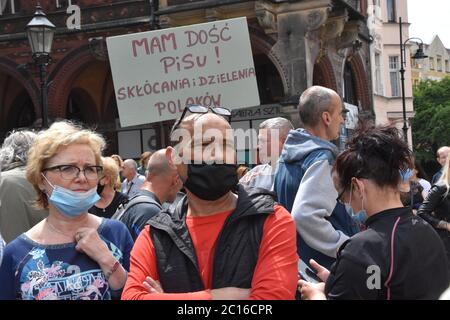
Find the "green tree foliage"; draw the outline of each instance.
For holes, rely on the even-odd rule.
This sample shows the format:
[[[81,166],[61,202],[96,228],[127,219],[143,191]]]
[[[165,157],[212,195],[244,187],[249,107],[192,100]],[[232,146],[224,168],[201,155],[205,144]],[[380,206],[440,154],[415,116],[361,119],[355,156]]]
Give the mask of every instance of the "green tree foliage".
[[[422,82],[414,88],[414,106],[416,114],[412,124],[414,147],[416,157],[421,163],[434,161],[436,152],[438,148],[444,145],[450,145],[450,77],[447,77],[440,81],[434,81],[428,80]]]

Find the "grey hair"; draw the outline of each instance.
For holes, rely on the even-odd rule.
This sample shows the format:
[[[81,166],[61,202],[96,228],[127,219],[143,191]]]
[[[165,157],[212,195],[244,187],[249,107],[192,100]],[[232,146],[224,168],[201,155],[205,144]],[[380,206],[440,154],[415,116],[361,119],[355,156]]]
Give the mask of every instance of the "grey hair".
[[[334,90],[327,88],[319,86],[312,86],[303,92],[300,98],[298,107],[299,111],[299,115],[301,120],[305,126],[316,126],[319,122],[323,112],[330,112],[330,106],[332,103],[333,96],[337,96],[337,94]]]
[[[450,152],[449,150],[450,148],[449,146],[444,146],[440,147],[437,151],[437,157],[440,157],[440,153],[446,152]]]
[[[0,150],[0,170],[9,170],[12,166],[17,164],[22,165],[26,165],[28,158],[28,152],[35,140],[37,136],[35,132],[27,130],[20,131],[12,131],[9,135],[4,141],[2,146]]]
[[[266,120],[259,125],[259,129],[275,129],[279,130],[279,133],[280,139],[285,140],[290,130],[294,129],[294,128],[291,122],[287,119],[281,117],[277,117],[275,118],[271,118]]]
[[[136,172],[137,168],[137,164],[135,160],[131,159],[127,159],[124,161],[124,165],[127,165],[128,167],[132,167]]]

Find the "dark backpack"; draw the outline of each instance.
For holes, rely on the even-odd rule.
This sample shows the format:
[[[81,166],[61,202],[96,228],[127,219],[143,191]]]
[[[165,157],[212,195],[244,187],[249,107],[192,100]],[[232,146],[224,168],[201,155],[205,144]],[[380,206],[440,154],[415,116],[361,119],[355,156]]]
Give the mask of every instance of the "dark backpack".
[[[110,218],[113,219],[118,220],[123,222],[122,218],[127,209],[128,209],[138,204],[145,203],[150,203],[159,205],[155,200],[145,195],[136,195],[127,202],[120,204],[113,216]]]

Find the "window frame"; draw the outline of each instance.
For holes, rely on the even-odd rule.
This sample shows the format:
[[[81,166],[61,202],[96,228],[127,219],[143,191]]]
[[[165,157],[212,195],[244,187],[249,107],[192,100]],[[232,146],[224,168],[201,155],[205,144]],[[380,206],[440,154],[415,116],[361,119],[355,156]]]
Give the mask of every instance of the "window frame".
[[[390,55],[388,58],[389,77],[391,92],[391,96],[394,97],[399,97],[401,96],[400,87],[399,67],[400,61],[400,57],[397,55]],[[394,61],[395,62],[395,66],[393,66]],[[395,76],[395,80],[394,81],[393,76]],[[394,88],[394,82],[395,84],[395,91]]]
[[[376,51],[375,52],[374,56],[375,62],[375,92],[379,95],[383,95],[383,90],[382,71],[382,66],[381,62],[382,60],[382,56],[380,52]]]
[[[431,70],[435,70],[435,68],[434,57],[429,57],[429,69]]]
[[[437,54],[436,61],[436,69],[438,72],[442,72],[443,70],[442,60],[442,56],[438,55]]]
[[[386,0],[387,14],[387,21],[390,22],[396,22],[397,20],[396,5],[396,1],[394,0]]]

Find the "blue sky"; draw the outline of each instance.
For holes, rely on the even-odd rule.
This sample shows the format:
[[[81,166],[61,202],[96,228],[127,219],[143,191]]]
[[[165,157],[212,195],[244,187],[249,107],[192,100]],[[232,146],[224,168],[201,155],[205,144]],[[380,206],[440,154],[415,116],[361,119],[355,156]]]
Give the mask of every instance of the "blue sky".
[[[411,24],[409,33],[411,37],[419,37],[426,43],[430,44],[435,34],[438,34],[445,46],[450,49],[450,1],[446,0],[408,0],[408,9],[409,21]],[[403,2],[407,0],[399,0]]]

